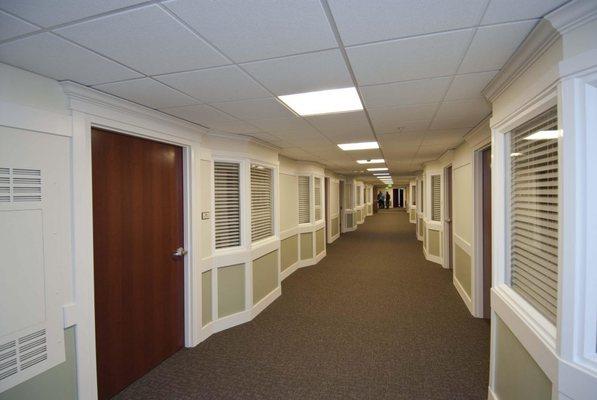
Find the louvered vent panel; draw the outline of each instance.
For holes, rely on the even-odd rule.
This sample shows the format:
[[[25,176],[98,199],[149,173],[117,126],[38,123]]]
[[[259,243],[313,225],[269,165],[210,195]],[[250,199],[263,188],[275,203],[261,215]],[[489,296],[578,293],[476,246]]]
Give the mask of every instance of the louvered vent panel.
[[[511,188],[510,211],[511,246],[511,287],[555,324],[557,311],[558,259],[558,200],[558,139],[528,140],[531,134],[542,131],[557,131],[557,109],[553,108],[511,132]]]
[[[441,179],[440,175],[431,175],[432,195],[432,221],[440,221],[441,217]]]
[[[299,207],[299,223],[310,223],[310,191],[309,176],[298,176],[298,185]]]
[[[0,170],[0,201],[5,203],[10,202],[16,203],[21,202],[38,202],[42,200],[42,184],[41,171],[38,169],[30,169],[10,168],[2,167]]]
[[[315,216],[315,220],[317,221],[321,219],[322,217],[321,196],[321,179],[316,177],[315,179],[314,177],[314,192],[315,200],[314,198],[315,210],[314,208]]]
[[[272,170],[258,165],[252,165],[251,170],[251,237],[253,242],[262,239],[269,237],[273,235],[273,201],[272,178]]]
[[[46,333],[45,329],[41,329],[18,339],[0,345],[0,381],[18,373],[37,364],[47,360],[48,356],[47,352]]]
[[[11,196],[10,173],[10,168],[0,168],[0,202],[4,203],[5,202],[11,202]]]
[[[214,162],[215,227],[215,245],[216,249],[240,246],[241,237],[240,232],[240,167],[238,163],[220,162]]]

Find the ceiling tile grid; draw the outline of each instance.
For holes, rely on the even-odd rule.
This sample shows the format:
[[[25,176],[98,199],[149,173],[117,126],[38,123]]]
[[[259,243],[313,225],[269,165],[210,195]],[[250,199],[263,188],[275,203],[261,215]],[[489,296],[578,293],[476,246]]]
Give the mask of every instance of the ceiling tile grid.
[[[372,2],[357,0],[231,0],[227,1],[197,0],[146,1],[142,0],[7,0],[0,2],[0,61],[58,80],[70,80],[216,130],[259,138],[283,149],[289,157],[318,160],[346,171],[358,170],[357,158],[384,158],[391,171],[411,172],[446,149],[458,145],[468,130],[489,114],[490,108],[480,93],[507,61],[543,15],[564,4],[566,0],[383,0]],[[275,98],[281,95],[356,86],[363,100],[364,111],[301,118]],[[380,150],[344,152],[336,148],[336,143],[379,140]]]

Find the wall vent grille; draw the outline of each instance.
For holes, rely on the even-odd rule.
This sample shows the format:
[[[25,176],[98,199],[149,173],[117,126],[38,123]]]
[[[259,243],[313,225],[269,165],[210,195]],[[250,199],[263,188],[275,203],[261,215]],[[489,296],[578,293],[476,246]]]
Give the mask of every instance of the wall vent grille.
[[[0,167],[0,203],[40,202],[42,199],[42,181],[41,170],[37,169],[7,168],[5,167]]]
[[[46,330],[42,329],[37,331],[0,345],[0,381],[7,378],[48,359],[47,348]]]

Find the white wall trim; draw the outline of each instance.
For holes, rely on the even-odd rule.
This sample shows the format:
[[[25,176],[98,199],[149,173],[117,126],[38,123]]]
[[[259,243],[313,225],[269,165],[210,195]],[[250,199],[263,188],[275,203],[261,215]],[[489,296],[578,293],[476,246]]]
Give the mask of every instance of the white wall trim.
[[[460,296],[471,314],[473,314],[473,305],[471,299],[456,277],[457,276],[453,276],[453,284],[457,291]]]

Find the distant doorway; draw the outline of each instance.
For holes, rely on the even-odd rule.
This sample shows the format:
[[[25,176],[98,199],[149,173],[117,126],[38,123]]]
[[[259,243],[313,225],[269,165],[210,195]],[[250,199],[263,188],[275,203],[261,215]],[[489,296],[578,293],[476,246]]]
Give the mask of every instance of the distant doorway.
[[[483,257],[483,318],[489,319],[491,314],[490,301],[490,294],[492,278],[492,221],[491,216],[492,212],[491,203],[491,148],[487,148],[482,151],[481,155],[482,177],[481,175],[482,182],[481,186],[482,190],[482,225],[483,241],[482,245]]]
[[[344,210],[343,206],[344,196],[344,181],[340,180],[339,183],[339,194],[338,198],[339,206],[339,232],[341,235],[343,231],[344,221],[344,214],[343,210]]]
[[[444,268],[453,268],[453,238],[452,215],[452,166],[448,166],[444,171],[444,186],[445,190],[444,197],[444,221],[445,243],[445,249],[444,253],[445,255]]]
[[[393,190],[393,204],[392,204],[394,208],[396,208],[400,207],[399,202],[399,189],[395,188]]]

